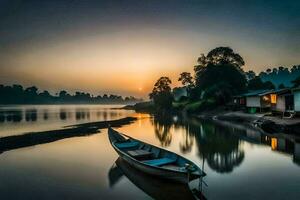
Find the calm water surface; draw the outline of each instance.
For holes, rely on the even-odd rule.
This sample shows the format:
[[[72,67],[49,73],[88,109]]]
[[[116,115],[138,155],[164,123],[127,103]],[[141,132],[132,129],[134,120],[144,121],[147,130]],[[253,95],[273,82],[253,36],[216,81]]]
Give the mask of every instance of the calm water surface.
[[[79,105],[53,106],[0,106],[0,137],[19,135],[27,132],[51,130],[61,128],[67,125],[92,121],[98,121],[122,118],[128,116],[134,116],[138,118],[134,123],[118,128],[122,132],[155,145],[171,150],[188,158],[200,166],[204,163],[204,170],[208,175],[203,179],[207,185],[203,187],[203,195],[208,199],[300,199],[300,141],[266,136],[256,131],[238,126],[213,122],[201,121],[197,119],[183,119],[177,116],[152,117],[146,114],[136,113],[129,111],[110,108],[119,106]],[[165,197],[173,198],[168,187],[173,189],[177,187],[159,183],[131,169],[121,167],[114,162],[119,158],[108,142],[106,129],[99,133],[84,137],[69,138],[50,143],[5,151],[0,154],[0,189],[1,199],[134,199],[148,199],[157,198],[156,194],[160,194]],[[199,183],[191,183],[190,188],[194,187]]]

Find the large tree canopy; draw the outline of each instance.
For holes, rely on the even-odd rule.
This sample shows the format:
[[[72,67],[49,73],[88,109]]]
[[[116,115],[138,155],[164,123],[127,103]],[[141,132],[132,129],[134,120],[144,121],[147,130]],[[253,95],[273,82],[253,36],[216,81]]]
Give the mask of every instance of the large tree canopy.
[[[211,63],[216,65],[223,64],[231,64],[237,67],[242,67],[245,63],[243,59],[239,54],[234,52],[230,47],[217,47],[209,52],[206,57],[210,64]]]
[[[234,52],[231,48],[227,47],[219,47],[210,51],[206,57],[203,53],[197,60],[198,64],[194,67],[195,75],[195,80],[196,88],[201,90],[205,90],[210,87],[214,87],[214,85],[219,85],[221,91],[223,89],[221,86],[222,85],[228,89],[229,87],[233,94],[241,92],[245,90],[247,81],[246,82],[246,77],[241,67],[244,65],[244,61],[242,57],[238,54]]]
[[[218,65],[210,64],[200,73],[197,73],[196,78],[197,85],[200,89],[204,90],[215,85],[219,85],[221,84],[225,85],[231,89],[232,93],[237,93],[242,91],[245,90],[246,86],[246,79],[244,74],[238,69],[234,66],[229,64]],[[220,90],[224,89],[221,86]]]

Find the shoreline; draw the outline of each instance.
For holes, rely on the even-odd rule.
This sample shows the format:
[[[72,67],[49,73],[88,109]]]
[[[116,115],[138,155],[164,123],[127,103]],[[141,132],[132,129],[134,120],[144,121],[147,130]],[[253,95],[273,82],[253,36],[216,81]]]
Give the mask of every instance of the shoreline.
[[[265,132],[271,134],[285,134],[297,136],[300,136],[300,119],[297,118],[291,119],[280,118],[279,116],[274,116],[269,113],[250,114],[241,112],[242,111],[226,111],[228,112],[221,113],[216,115],[211,118],[214,120],[216,120],[232,122],[241,124],[254,128],[260,129]]]

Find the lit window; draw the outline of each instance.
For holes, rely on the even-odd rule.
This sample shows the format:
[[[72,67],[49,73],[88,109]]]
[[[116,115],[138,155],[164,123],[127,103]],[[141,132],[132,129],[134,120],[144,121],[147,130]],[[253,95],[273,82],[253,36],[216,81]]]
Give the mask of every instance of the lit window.
[[[277,100],[277,95],[275,94],[271,94],[271,102],[272,104],[276,104]]]

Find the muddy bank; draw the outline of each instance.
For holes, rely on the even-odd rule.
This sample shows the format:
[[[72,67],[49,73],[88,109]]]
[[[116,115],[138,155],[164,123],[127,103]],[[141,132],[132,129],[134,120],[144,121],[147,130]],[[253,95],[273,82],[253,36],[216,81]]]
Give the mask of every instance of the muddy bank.
[[[130,124],[137,119],[133,117],[127,117],[122,119],[107,121],[93,122],[73,125],[65,127],[64,129],[53,130],[49,131],[35,132],[31,132],[20,135],[9,136],[0,138],[0,152],[2,152],[16,149],[26,147],[53,142],[59,140],[67,138],[85,136],[95,134],[101,132],[98,130],[106,128],[110,125],[112,127],[120,127],[124,125]]]
[[[212,114],[206,115],[200,115],[197,117],[204,118],[208,118],[214,120],[229,122],[238,124],[264,131],[264,132],[272,134],[282,134],[280,133],[295,135],[300,136],[300,119],[295,118],[291,119],[286,119],[279,116],[274,116],[265,113],[263,114],[257,113],[259,114],[250,114],[239,111],[234,112],[232,111],[223,111],[219,113],[215,112],[213,116]]]
[[[281,119],[278,117],[270,116],[266,116],[265,118],[264,116],[264,120],[260,125],[260,127],[265,131],[269,133],[282,133],[300,136],[300,124],[299,119]]]

